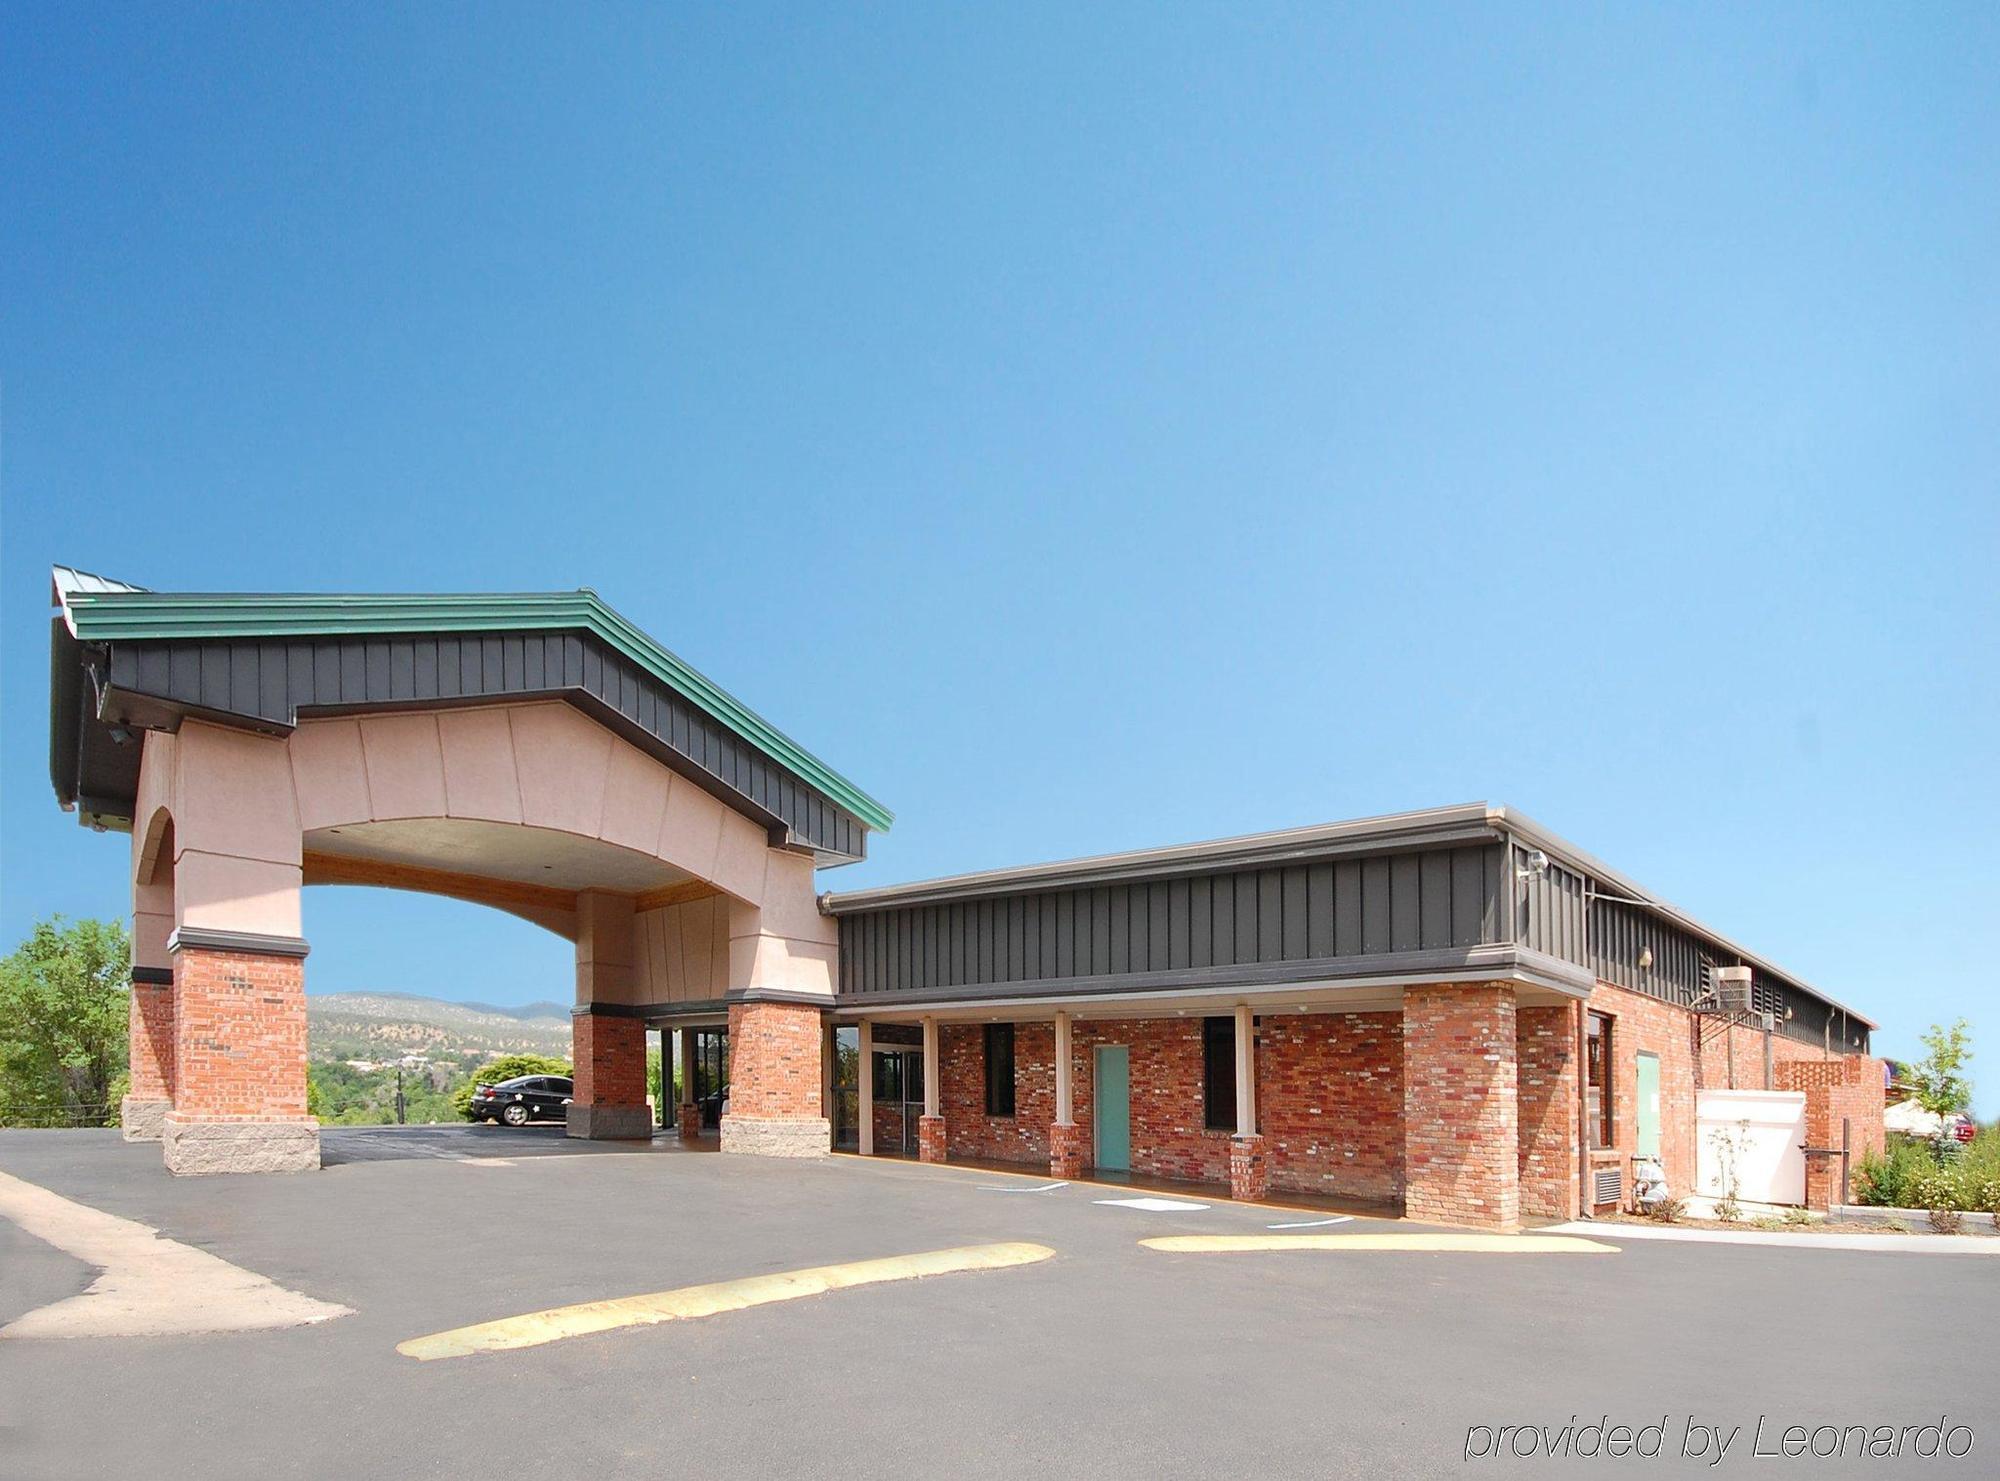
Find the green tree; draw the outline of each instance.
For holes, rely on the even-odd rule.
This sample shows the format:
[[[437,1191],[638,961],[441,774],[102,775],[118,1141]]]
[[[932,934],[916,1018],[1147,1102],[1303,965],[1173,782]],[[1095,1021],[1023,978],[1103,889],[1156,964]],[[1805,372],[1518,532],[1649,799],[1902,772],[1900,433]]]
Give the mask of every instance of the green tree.
[[[1968,1025],[1961,1019],[1950,1026],[1934,1025],[1920,1037],[1926,1051],[1924,1057],[1905,1066],[1913,1097],[1926,1110],[1941,1117],[1950,1117],[1965,1110],[1970,1101],[1971,1083],[1964,1066],[1973,1058]]]
[[[567,1060],[530,1053],[516,1053],[499,1056],[477,1070],[452,1094],[452,1104],[459,1118],[468,1118],[471,1114],[471,1096],[477,1083],[494,1084],[524,1075],[551,1075],[572,1076],[572,1066]]]
[[[130,961],[130,942],[122,922],[84,919],[69,923],[59,915],[36,924],[27,939],[0,963],[0,1126],[115,1125],[120,1110],[112,1091],[126,1070]]]

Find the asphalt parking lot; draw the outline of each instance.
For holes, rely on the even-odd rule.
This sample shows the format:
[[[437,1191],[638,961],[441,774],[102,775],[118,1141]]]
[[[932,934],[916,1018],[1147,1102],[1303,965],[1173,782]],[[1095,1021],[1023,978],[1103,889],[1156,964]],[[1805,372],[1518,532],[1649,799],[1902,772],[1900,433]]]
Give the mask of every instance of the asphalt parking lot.
[[[1722,1472],[1991,1476],[2000,1446],[2000,1389],[1991,1378],[2000,1260],[1631,1242],[1609,1253],[1448,1253],[1350,1249],[1175,1254],[1141,1246],[1142,1237],[1251,1234],[1324,1216],[1221,1203],[1190,1211],[1101,1204],[1130,1190],[846,1158],[802,1164],[565,1142],[556,1130],[417,1129],[328,1135],[329,1168],[293,1177],[171,1180],[152,1146],[125,1146],[114,1133],[0,1132],[0,1172],[163,1234],[353,1314],[309,1326],[226,1335],[0,1340],[0,1478],[473,1476],[1326,1475],[1711,1471],[1680,1454],[1688,1421],[1742,1428]],[[885,1283],[493,1353],[418,1362],[396,1351],[411,1338],[574,1303],[997,1241],[1033,1242],[1055,1252],[1031,1264]],[[1920,1425],[1943,1416],[1977,1437],[1969,1458],[1753,1459],[1753,1425],[1823,1424]],[[1603,1417],[1640,1427],[1664,1420],[1665,1453],[1652,1460],[1466,1458],[1474,1426],[1590,1424]],[[0,1324],[84,1289],[94,1270],[0,1218]],[[1297,1232],[1335,1236],[1412,1232],[1415,1226],[1360,1220]]]

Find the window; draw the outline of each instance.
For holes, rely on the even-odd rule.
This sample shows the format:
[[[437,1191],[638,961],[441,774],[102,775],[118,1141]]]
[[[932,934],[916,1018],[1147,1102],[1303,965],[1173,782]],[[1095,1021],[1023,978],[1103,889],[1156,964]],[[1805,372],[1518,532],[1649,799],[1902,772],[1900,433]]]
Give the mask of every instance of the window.
[[[1606,1015],[1591,1013],[1587,1015],[1587,1107],[1593,1148],[1611,1148],[1614,1144],[1614,1096],[1611,1087],[1612,1022]]]
[[[985,1026],[985,1108],[987,1116],[1010,1117],[1015,1115],[1014,1023],[996,1023]]]
[[[1210,1130],[1233,1132],[1236,1128],[1236,1084],[1235,1021],[1233,1016],[1216,1016],[1203,1019],[1203,1060],[1204,1126]]]

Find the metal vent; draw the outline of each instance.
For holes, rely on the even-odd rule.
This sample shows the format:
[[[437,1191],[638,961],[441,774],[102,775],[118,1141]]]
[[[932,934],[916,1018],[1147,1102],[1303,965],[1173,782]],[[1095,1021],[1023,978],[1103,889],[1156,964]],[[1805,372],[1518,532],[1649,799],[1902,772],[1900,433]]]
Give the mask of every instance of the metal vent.
[[[1595,1206],[1614,1205],[1622,1201],[1622,1171],[1616,1167],[1597,1170],[1594,1174],[1594,1202]]]

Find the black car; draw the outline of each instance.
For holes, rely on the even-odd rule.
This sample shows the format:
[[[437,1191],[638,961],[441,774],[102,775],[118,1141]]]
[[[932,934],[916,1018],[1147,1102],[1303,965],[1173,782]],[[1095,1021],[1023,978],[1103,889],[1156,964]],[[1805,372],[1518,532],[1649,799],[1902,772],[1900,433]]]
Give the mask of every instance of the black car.
[[[538,1120],[564,1121],[573,1093],[573,1081],[568,1077],[535,1075],[518,1077],[496,1084],[476,1083],[469,1112],[475,1121],[498,1119],[509,1126],[523,1126]]]

